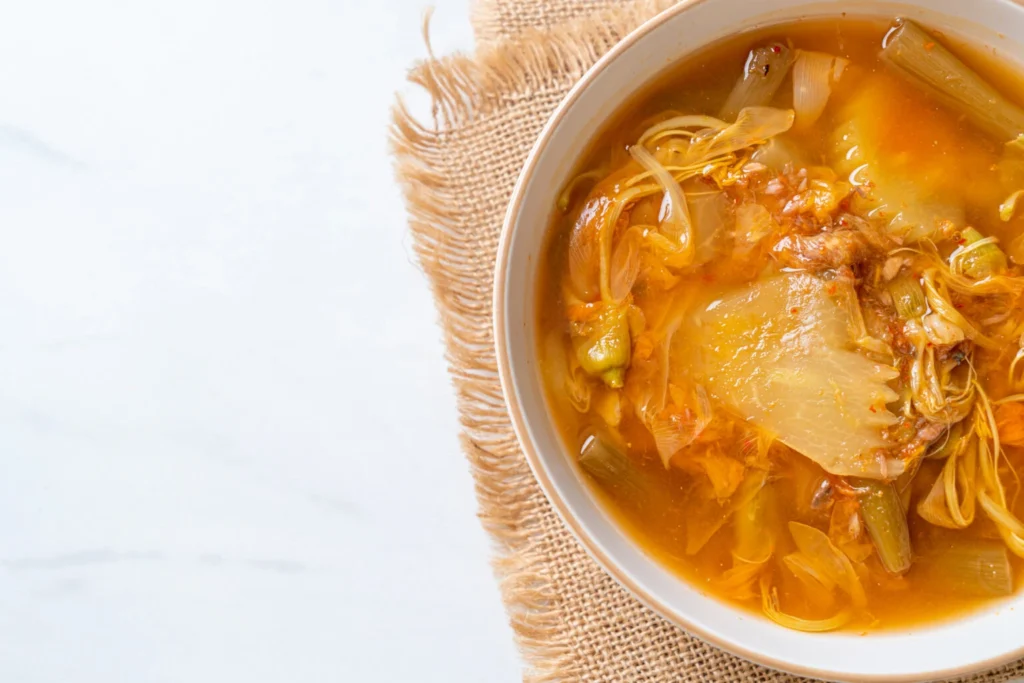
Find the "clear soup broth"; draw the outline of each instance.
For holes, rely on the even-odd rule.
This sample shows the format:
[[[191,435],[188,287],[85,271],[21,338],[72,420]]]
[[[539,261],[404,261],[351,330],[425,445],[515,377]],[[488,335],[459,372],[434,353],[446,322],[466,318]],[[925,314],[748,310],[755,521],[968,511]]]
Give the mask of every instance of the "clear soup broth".
[[[1024,112],[1017,103],[1018,79],[976,52],[922,26],[846,18],[773,27],[729,40],[680,65],[601,130],[561,197],[542,271],[539,352],[553,414],[582,473],[608,510],[646,551],[706,593],[804,631],[889,628],[947,618],[1014,593],[1024,570],[1024,503],[1018,494],[1024,465],[1023,217],[1015,202],[1024,185]]]

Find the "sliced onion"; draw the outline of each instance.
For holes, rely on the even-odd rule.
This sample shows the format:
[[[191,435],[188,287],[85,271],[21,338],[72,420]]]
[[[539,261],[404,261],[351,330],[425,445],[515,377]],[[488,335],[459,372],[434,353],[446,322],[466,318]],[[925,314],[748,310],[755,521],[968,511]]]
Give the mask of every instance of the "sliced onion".
[[[850,561],[842,551],[835,547],[825,533],[809,525],[791,521],[789,528],[797,547],[807,560],[815,564],[819,571],[826,576],[850,596],[855,607],[863,607],[866,603],[866,595],[858,577]]]
[[[667,468],[672,457],[681,450],[695,441],[709,424],[712,416],[710,401],[703,387],[698,386],[695,392],[696,400],[696,405],[693,409],[694,415],[692,419],[687,419],[679,413],[657,416],[651,420],[650,429],[663,464]]]
[[[627,231],[619,241],[613,252],[610,267],[610,289],[612,297],[615,301],[622,301],[628,296],[638,276],[640,268],[640,250],[643,238],[642,230],[634,228]]]
[[[677,413],[666,416],[661,416],[653,419],[651,425],[651,431],[656,447],[664,465],[667,468],[672,457],[695,440],[699,434],[698,426],[694,422],[685,420],[683,416]]]
[[[724,191],[691,193],[688,197],[695,242],[695,264],[704,264],[711,260],[718,252],[727,229],[727,224],[731,218],[731,203]]]
[[[611,203],[605,195],[599,195],[589,199],[582,208],[570,233],[568,249],[568,270],[574,293],[584,301],[590,301],[596,298],[600,291],[600,227],[606,219]]]
[[[807,632],[822,632],[835,630],[845,625],[852,619],[853,615],[849,609],[844,609],[831,618],[820,620],[809,620],[794,616],[781,611],[776,589],[770,586],[766,577],[761,577],[762,611],[773,621],[789,629]]]
[[[757,594],[754,587],[755,582],[764,568],[762,562],[751,563],[740,559],[736,559],[734,566],[725,572],[716,583],[717,587],[728,596],[734,599],[743,600],[754,598]]]
[[[950,508],[945,493],[944,478],[940,475],[934,483],[925,498],[918,503],[917,508],[918,515],[931,524],[948,529],[957,529],[964,528],[957,521],[953,520],[950,514]],[[970,500],[971,508],[968,518],[973,522],[973,499]]]
[[[819,52],[799,51],[797,60],[792,69],[794,109],[796,113],[796,126],[801,129],[814,124],[822,114],[830,96],[834,85],[839,81],[849,62],[843,58]]]
[[[918,505],[917,510],[920,516],[934,525],[952,529],[962,529],[972,525],[975,515],[975,501],[977,496],[975,476],[978,448],[977,440],[968,440],[963,448],[956,448],[949,454],[940,475],[936,480],[928,494]]]
[[[687,264],[692,261],[695,250],[693,230],[685,195],[680,185],[669,172],[654,157],[648,150],[639,145],[634,145],[629,148],[629,153],[645,170],[649,172],[665,193],[665,202],[661,213],[659,230],[682,250],[682,262]]]
[[[836,584],[827,574],[821,571],[815,563],[810,561],[801,553],[792,553],[783,557],[783,562],[796,578],[809,587],[822,589],[829,592],[835,588]]]
[[[744,108],[738,115],[736,122],[712,135],[703,135],[693,140],[686,160],[687,165],[700,164],[714,158],[765,142],[773,137],[789,130],[794,123],[794,114],[793,110],[757,106]]]

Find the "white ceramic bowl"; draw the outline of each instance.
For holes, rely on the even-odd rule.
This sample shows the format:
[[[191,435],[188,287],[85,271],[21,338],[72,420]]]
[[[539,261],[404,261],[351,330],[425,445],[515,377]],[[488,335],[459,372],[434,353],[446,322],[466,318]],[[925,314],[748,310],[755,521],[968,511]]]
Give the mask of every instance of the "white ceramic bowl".
[[[651,559],[623,533],[601,508],[573,467],[547,409],[535,352],[538,261],[558,193],[585,149],[588,140],[624,102],[673,63],[725,37],[760,26],[818,16],[855,15],[914,18],[975,45],[991,47],[1002,58],[1020,68],[1024,35],[1024,8],[1008,0],[921,0],[911,3],[820,0],[693,0],[680,4],[641,26],[595,65],[567,97],[547,125],[532,152],[513,195],[499,250],[494,299],[498,363],[505,395],[519,440],[542,488],[573,533],[606,570],[647,605],[686,630],[729,651],[774,668],[827,679],[905,681],[928,680],[978,671],[1024,656],[1024,596],[1019,595],[1006,602],[958,620],[934,626],[859,635],[852,633],[811,634],[792,631],[704,595]]]

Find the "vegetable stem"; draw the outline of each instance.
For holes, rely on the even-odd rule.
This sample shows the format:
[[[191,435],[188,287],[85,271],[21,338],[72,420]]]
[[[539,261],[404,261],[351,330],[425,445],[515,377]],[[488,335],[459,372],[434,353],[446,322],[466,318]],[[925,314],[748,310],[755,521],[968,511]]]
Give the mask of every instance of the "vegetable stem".
[[[886,570],[894,574],[903,574],[911,567],[911,548],[909,530],[903,506],[895,486],[892,482],[886,482],[864,479],[855,479],[850,482],[858,489],[861,512],[867,531]]]
[[[618,492],[633,503],[641,503],[649,501],[657,490],[656,483],[645,473],[637,467],[623,451],[611,444],[609,440],[593,432],[585,434],[578,461],[583,470],[591,476],[605,489]]]
[[[949,546],[926,554],[927,561],[921,563],[933,586],[960,596],[973,596],[982,597],[1005,596],[1012,594],[1014,589],[1013,571],[1006,546],[1000,541],[953,541]]]
[[[778,90],[786,76],[793,61],[791,51],[785,44],[773,43],[752,50],[749,54],[742,75],[736,83],[720,113],[720,117],[728,121],[734,121],[741,110],[747,107],[768,105]]]
[[[907,273],[903,273],[889,282],[887,288],[897,312],[903,320],[912,320],[922,317],[927,311],[925,294],[917,278]]]
[[[994,237],[985,237],[977,230],[971,227],[967,227],[960,232],[963,243],[961,247],[950,256],[951,268],[975,279],[980,279],[1005,272],[1008,266],[1006,255],[997,245]]]
[[[944,104],[955,111],[966,115],[979,127],[1007,142],[1015,140],[1024,132],[1024,110],[1010,102],[959,59],[913,22],[902,20],[886,36],[880,56],[909,81],[928,91]]]

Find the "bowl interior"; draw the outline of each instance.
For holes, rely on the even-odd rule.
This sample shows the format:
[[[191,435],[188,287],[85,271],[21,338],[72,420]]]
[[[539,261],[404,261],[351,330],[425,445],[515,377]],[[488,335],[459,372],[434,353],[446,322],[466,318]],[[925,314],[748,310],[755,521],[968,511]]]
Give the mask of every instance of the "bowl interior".
[[[755,3],[748,0],[691,0],[650,22],[605,57],[572,93],[549,123],[532,154],[511,204],[499,256],[495,298],[499,364],[506,396],[519,439],[546,494],[586,548],[615,578],[664,616],[721,647],[776,668],[832,679],[866,680],[871,678],[916,680],[978,670],[1024,654],[1024,599],[1020,596],[957,621],[899,631],[887,631],[863,637],[852,633],[810,634],[791,631],[708,597],[652,560],[622,532],[598,504],[573,467],[547,409],[535,354],[538,263],[557,194],[593,136],[621,105],[671,65],[711,43],[758,26],[850,12],[852,3],[842,0],[774,0]],[[1008,0],[929,0],[912,5],[886,2],[856,3],[856,15],[915,18],[975,46],[990,49],[1012,66],[1020,69],[1024,31],[1024,8]]]

